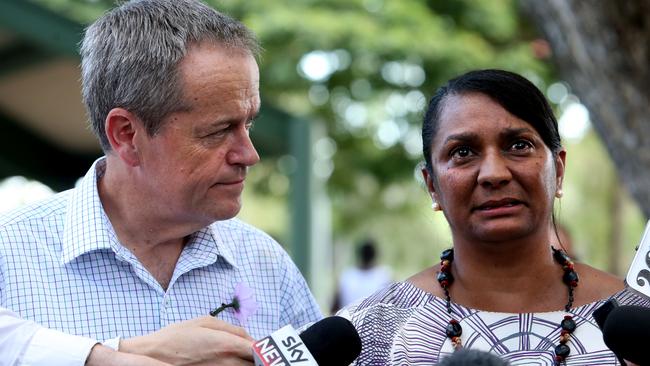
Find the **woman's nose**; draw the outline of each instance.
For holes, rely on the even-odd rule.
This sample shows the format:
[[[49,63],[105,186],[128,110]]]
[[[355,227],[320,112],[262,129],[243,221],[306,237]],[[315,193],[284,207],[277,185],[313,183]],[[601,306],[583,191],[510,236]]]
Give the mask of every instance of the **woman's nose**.
[[[508,165],[508,161],[503,157],[501,153],[496,151],[491,151],[486,153],[481,161],[480,168],[477,180],[480,185],[490,188],[494,188],[505,185],[512,179],[512,175]]]

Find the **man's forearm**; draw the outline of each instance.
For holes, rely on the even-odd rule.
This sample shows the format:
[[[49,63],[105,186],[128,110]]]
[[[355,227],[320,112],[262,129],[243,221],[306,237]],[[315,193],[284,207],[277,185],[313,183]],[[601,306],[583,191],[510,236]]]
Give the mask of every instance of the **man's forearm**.
[[[169,366],[168,364],[148,357],[116,351],[100,344],[96,344],[92,349],[85,364],[87,366]]]

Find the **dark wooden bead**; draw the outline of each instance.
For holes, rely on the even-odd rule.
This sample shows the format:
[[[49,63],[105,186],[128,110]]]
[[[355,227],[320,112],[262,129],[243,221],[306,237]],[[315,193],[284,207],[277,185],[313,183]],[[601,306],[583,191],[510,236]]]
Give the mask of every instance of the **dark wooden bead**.
[[[555,347],[555,354],[560,357],[565,358],[570,354],[570,347],[565,344],[561,344]]]
[[[444,250],[441,254],[440,259],[443,260],[453,261],[454,255],[453,248],[452,248]]]
[[[437,279],[439,283],[443,283],[441,282],[445,281],[449,284],[451,284],[453,281],[454,280],[452,274],[449,272],[439,272],[437,276]]]
[[[566,332],[572,333],[574,332],[577,326],[575,321],[570,317],[569,318],[568,316],[563,319],[561,323],[561,327],[562,329],[568,331]]]
[[[577,286],[577,284],[579,280],[577,272],[573,271],[568,271],[564,273],[563,277],[563,281],[564,283],[573,287]]]
[[[567,262],[571,260],[570,259],[566,253],[564,251],[553,248],[553,256],[556,261],[557,262],[562,265],[563,265]]]
[[[446,329],[446,335],[450,338],[456,337],[460,337],[462,334],[462,327],[457,321],[453,320],[451,320],[447,326]]]

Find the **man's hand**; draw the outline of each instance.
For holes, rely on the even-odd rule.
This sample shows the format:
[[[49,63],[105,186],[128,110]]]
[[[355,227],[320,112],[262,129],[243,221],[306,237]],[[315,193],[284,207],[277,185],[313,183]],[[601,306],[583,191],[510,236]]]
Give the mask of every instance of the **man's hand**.
[[[248,335],[244,329],[209,316],[194,319],[170,325],[156,332],[144,336],[121,340],[119,350],[123,352],[144,355],[177,366],[186,365],[201,366],[224,365],[251,365],[253,361],[252,350],[253,339]]]
[[[120,352],[118,352],[113,350],[100,344],[96,344],[92,349],[85,363],[86,366],[170,366],[172,365],[144,356]]]

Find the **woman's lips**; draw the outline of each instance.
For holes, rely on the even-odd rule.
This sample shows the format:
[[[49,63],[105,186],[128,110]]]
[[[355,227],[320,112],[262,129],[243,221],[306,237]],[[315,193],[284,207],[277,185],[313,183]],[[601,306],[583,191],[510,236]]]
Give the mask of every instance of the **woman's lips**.
[[[499,209],[506,209],[518,206],[523,204],[522,202],[516,199],[512,198],[504,198],[506,199],[494,200],[490,200],[482,203],[474,208],[474,210],[483,211],[491,211]]]

